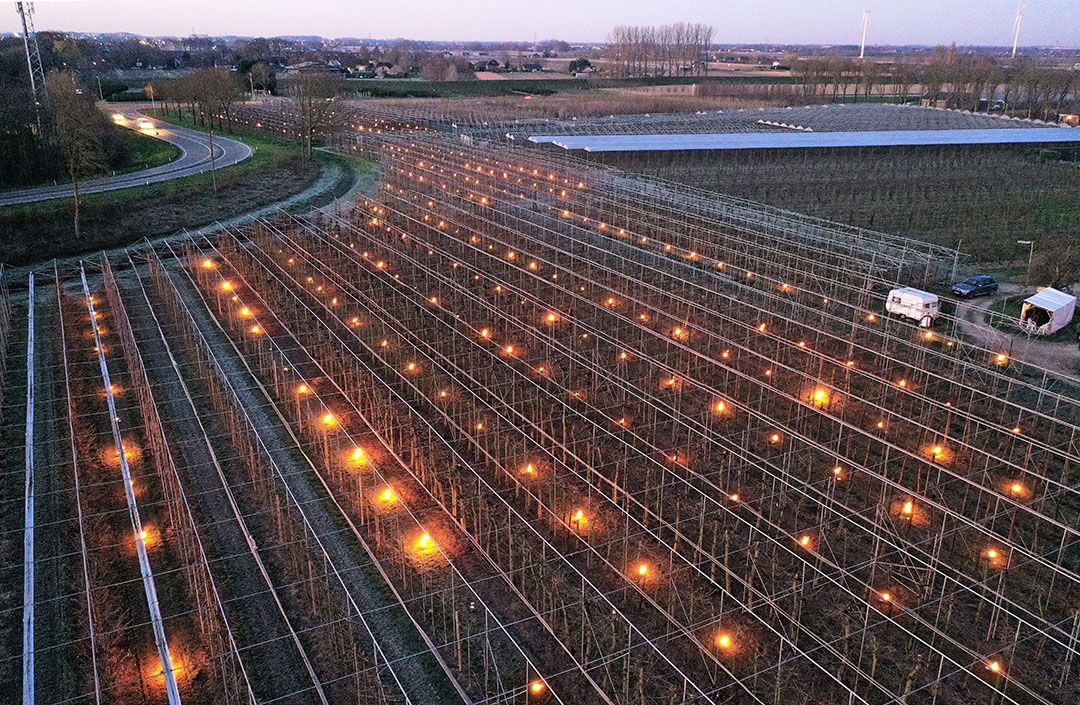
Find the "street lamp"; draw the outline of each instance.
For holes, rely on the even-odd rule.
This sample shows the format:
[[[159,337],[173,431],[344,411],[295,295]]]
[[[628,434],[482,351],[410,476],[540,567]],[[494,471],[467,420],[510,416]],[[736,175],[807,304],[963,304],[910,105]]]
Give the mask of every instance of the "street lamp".
[[[1032,240],[1017,240],[1017,245],[1024,245],[1029,247],[1029,259],[1027,267],[1027,272],[1026,276],[1028,285],[1031,285],[1031,271],[1033,260],[1033,250],[1035,242]]]

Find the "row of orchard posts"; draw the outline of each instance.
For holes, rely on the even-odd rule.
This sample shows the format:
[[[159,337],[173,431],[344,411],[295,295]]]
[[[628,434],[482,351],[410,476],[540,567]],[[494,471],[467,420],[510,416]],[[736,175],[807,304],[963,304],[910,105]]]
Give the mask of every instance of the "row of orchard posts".
[[[313,670],[314,686],[323,700],[379,704],[395,697],[393,685],[381,682],[378,665],[353,608],[339,588],[333,567],[319,545],[315,530],[270,452],[264,444],[209,344],[194,324],[161,263],[155,257],[150,261],[151,279],[156,296],[165,303],[166,315],[180,335],[176,345],[194,360],[193,373],[207,395],[212,410],[227,423],[228,443],[240,464],[229,468],[234,488],[263,508],[267,518],[247,523],[255,528],[250,540],[256,542],[277,587],[274,593],[282,596],[291,623],[301,628],[289,629],[295,640],[299,632],[305,664]],[[232,308],[226,303],[218,303],[224,311]]]
[[[478,455],[482,462],[472,464],[475,469],[486,467],[496,474],[491,482],[497,487],[513,488],[516,494],[522,497],[527,513],[532,501],[552,525],[557,525],[559,518],[567,514],[565,499],[544,500],[541,496],[544,484],[536,485],[541,489],[522,491],[523,486],[518,484],[523,460],[531,455],[548,452],[542,447],[537,447],[537,441],[497,421],[493,415],[483,416],[484,405],[471,407],[467,405],[459,408],[457,415],[450,412],[444,418],[445,424],[439,424],[439,434],[452,441],[460,440],[458,445],[475,449],[470,455]],[[408,353],[408,345],[401,346],[401,336],[408,336],[407,331],[416,333],[421,340],[436,341],[440,337],[436,332],[425,328],[417,310],[394,306],[385,312],[403,329],[394,333],[395,349],[400,347]],[[335,259],[331,251],[321,249],[310,256],[311,260],[325,263],[339,278],[335,292],[344,294],[344,282],[363,282],[363,276],[350,274],[350,264],[345,258]],[[507,571],[524,571],[523,566],[536,559],[529,554],[533,551],[527,544],[520,545],[508,541],[503,550],[496,549],[496,557]],[[620,549],[622,542],[615,540],[600,544],[600,550],[608,553],[601,562],[626,564],[626,551]],[[528,536],[531,531],[518,523],[528,515],[515,513],[509,536]],[[429,389],[430,394],[412,395],[413,409],[423,409],[429,405],[422,400],[440,397],[435,389]],[[385,362],[387,369],[408,370],[407,357],[396,356]],[[487,377],[469,379],[462,377],[459,381],[474,390],[485,390]],[[360,330],[373,344],[377,342],[382,329],[373,324]],[[460,351],[448,340],[444,345],[445,354],[456,359],[464,354],[465,346]],[[570,553],[565,545],[546,560],[552,564],[546,570],[554,569],[558,564],[558,556]],[[580,633],[560,635],[564,642],[573,644],[578,641]],[[412,376],[417,385],[426,381],[424,370]],[[321,320],[328,329],[339,322],[331,316]],[[661,591],[671,607],[676,591]],[[535,591],[542,588],[524,583],[522,589]],[[510,394],[510,386],[500,385],[501,394]],[[615,619],[612,614],[607,620],[614,625],[620,623],[623,618]],[[529,408],[530,402],[524,397],[518,407]],[[477,428],[477,421],[482,417],[489,426]],[[263,249],[278,249],[278,245],[270,241]],[[438,418],[439,412],[430,408],[431,415],[424,418]],[[421,370],[429,369],[427,361],[421,363]],[[535,599],[534,603],[543,603],[542,595]],[[547,472],[548,459],[544,459],[543,468]],[[540,584],[553,582],[550,576]],[[416,278],[409,276],[406,281],[416,282]],[[389,305],[393,301],[385,298],[381,300]],[[625,579],[618,577],[615,584],[620,583]],[[613,629],[614,634],[623,631],[623,629]],[[557,469],[552,458],[552,471]],[[452,393],[456,395],[461,392],[455,388]],[[602,461],[594,461],[594,465],[602,465]],[[522,428],[529,428],[529,424],[523,423]],[[605,482],[603,491],[610,489]],[[617,648],[618,640],[610,646]],[[305,326],[304,330],[311,330],[312,326]],[[640,656],[641,648],[635,653]],[[546,506],[550,502],[556,506]],[[591,464],[579,461],[583,465]]]
[[[784,456],[785,458],[787,457],[786,452]],[[451,227],[453,227],[453,223],[451,223]]]
[[[521,566],[534,566],[539,559],[515,544],[513,553],[508,548],[499,555],[493,555],[495,545],[508,543],[509,537],[518,534],[521,518],[515,513],[506,513],[512,524],[498,518],[508,510],[486,492],[478,494],[467,490],[479,479],[473,475],[469,481],[456,480],[459,489],[448,494],[458,498],[458,515],[464,515],[465,526],[475,525],[474,546],[506,576],[509,572],[525,570]],[[328,356],[327,350],[343,345],[331,332],[339,321],[325,314],[316,314],[313,307],[302,305],[301,300],[292,290],[304,288],[291,282],[286,287],[280,282],[267,281],[267,292],[283,300],[274,300],[275,310],[297,330],[303,330],[307,347],[321,357]],[[382,393],[382,408],[395,406],[401,411],[390,418],[398,428],[412,427],[426,434],[414,444],[419,448],[447,448],[445,436],[420,419],[408,421],[415,410],[395,395],[401,388],[396,381],[389,381],[385,375],[376,375],[352,353],[349,363],[357,372],[341,376],[347,381],[361,375],[374,388],[387,387]],[[457,455],[454,462],[443,465],[438,474],[431,474],[426,478],[413,476],[446,517],[454,519],[454,511],[445,500],[438,502],[447,492],[438,490],[437,477],[444,487],[448,477],[470,477],[473,462]],[[552,580],[522,580],[517,589],[533,593],[551,590]],[[498,590],[495,594],[502,609],[507,609],[514,598]],[[545,652],[557,657],[560,648],[549,643]],[[271,239],[263,249],[277,252],[279,248]],[[544,602],[530,595],[526,599],[526,604],[533,605]],[[580,639],[580,633],[565,641],[575,645]],[[258,279],[259,273],[248,273],[249,282]],[[372,326],[366,333],[376,336],[378,328]],[[540,633],[525,636],[534,641],[540,638]],[[400,342],[395,335],[393,349],[400,348]],[[488,593],[484,598],[491,604],[492,596]],[[271,265],[265,265],[264,271],[269,273]],[[619,648],[609,644],[604,650]],[[609,664],[603,663],[598,667],[605,668]]]
[[[0,404],[4,404],[7,387],[3,379],[7,366],[8,349],[12,339],[12,314],[13,308],[8,289],[7,275],[2,264],[0,267]]]
[[[222,608],[197,531],[194,519],[187,506],[175,461],[170,449],[136,338],[121,297],[118,284],[108,259],[102,259],[102,268],[105,293],[127,364],[129,378],[141,412],[143,438],[149,449],[157,479],[163,490],[169,526],[161,528],[162,536],[166,535],[178,554],[190,604],[194,606],[200,645],[206,652],[201,657],[210,668],[208,674],[213,700],[226,703],[251,702],[254,697],[247,688],[239,665],[239,656],[223,619]]]
[[[79,619],[91,636],[74,647],[79,655],[99,669],[94,675],[79,669],[80,685],[88,691],[92,687],[107,698],[130,702],[159,702],[165,695],[165,681],[162,666],[141,605],[148,605],[138,577],[135,542],[144,538],[134,536],[123,499],[124,493],[117,470],[121,451],[127,455],[130,464],[142,468],[142,442],[137,427],[126,430],[122,450],[116,447],[109,429],[109,414],[103,413],[105,393],[91,326],[87,300],[81,294],[69,297],[62,282],[57,280],[60,324],[63,329],[63,355],[69,382],[66,393],[75,453],[73,460],[74,482],[82,489],[74,496],[85,522],[81,529],[84,545],[88,600]],[[113,355],[109,307],[92,295],[100,327],[102,353]],[[121,395],[127,382],[119,364],[112,375],[113,395]],[[167,527],[148,520],[146,541],[157,541]],[[156,490],[154,482],[138,486],[139,497],[145,502]],[[155,549],[169,550],[159,544]]]

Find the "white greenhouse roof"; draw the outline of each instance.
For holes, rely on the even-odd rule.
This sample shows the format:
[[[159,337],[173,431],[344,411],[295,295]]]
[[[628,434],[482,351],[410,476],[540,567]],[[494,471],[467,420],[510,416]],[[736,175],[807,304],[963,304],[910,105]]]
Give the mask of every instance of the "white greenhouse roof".
[[[537,135],[529,137],[531,142],[552,144],[571,150],[584,150],[590,152],[770,149],[854,147],[1068,143],[1080,143],[1080,128],[1049,127],[1032,129],[998,129],[891,130],[854,132],[764,132],[673,134]]]

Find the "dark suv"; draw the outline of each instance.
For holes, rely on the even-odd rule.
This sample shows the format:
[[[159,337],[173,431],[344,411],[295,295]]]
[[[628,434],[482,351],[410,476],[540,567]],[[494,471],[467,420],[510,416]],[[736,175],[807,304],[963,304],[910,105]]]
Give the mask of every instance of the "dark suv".
[[[960,298],[971,298],[979,296],[990,295],[998,291],[998,284],[994,278],[988,275],[976,275],[957,283],[952,286],[952,293]]]

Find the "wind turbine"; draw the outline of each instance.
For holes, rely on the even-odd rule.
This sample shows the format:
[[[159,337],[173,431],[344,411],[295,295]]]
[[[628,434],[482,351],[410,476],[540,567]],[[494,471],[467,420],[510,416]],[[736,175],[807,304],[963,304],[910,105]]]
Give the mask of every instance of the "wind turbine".
[[[1017,57],[1019,37],[1022,19],[1026,8],[1026,2],[1018,2],[1014,25],[1014,39],[1011,56],[1013,58]]]
[[[865,56],[865,49],[870,11],[869,9],[864,9],[863,18],[863,25],[859,59],[862,60]]]

